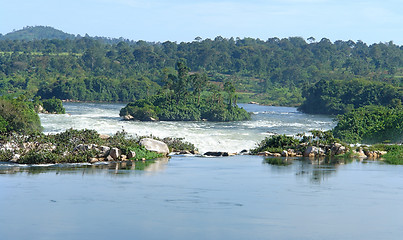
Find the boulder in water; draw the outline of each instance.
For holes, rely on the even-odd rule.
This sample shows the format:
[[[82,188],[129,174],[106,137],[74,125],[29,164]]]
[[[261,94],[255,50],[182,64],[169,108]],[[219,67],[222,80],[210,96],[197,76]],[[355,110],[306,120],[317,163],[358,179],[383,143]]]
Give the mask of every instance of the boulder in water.
[[[166,155],[169,154],[169,149],[167,144],[165,143],[164,142],[149,138],[144,138],[140,140],[140,145],[145,147],[147,150],[159,153]]]

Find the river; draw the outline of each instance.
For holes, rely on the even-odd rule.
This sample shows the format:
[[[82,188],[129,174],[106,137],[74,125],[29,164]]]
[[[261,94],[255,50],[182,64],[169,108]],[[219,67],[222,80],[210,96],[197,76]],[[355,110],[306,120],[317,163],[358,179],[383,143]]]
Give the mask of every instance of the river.
[[[232,157],[210,158],[189,156],[175,156],[169,159],[161,159],[139,171],[124,165],[86,165],[12,166],[0,162],[0,239],[197,239],[381,239],[400,239],[403,234],[403,167],[384,164],[376,161],[356,160],[331,164],[320,164],[304,159],[293,159],[293,164],[286,166],[277,166],[266,163],[263,157],[238,155]],[[68,115],[41,115],[42,123],[48,133],[58,132],[68,128],[90,128],[109,135],[123,129],[130,134],[183,137],[192,142],[202,151],[215,150],[238,151],[252,147],[261,139],[274,133],[294,134],[315,129],[327,130],[335,125],[330,117],[302,114],[291,108],[244,105],[245,109],[255,112],[251,121],[235,123],[188,122],[184,123],[170,122],[144,123],[119,121],[118,114],[121,104],[90,104],[70,103],[65,105]]]

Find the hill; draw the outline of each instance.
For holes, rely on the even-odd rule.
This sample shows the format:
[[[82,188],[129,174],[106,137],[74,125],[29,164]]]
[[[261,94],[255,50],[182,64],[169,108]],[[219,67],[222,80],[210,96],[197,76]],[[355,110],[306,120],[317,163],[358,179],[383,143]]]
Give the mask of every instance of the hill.
[[[24,27],[23,29],[11,32],[1,36],[1,39],[16,40],[23,40],[30,41],[34,40],[53,39],[61,39],[59,40],[74,39],[76,35],[66,33],[60,30],[58,30],[52,27],[46,26],[27,26],[29,27]]]

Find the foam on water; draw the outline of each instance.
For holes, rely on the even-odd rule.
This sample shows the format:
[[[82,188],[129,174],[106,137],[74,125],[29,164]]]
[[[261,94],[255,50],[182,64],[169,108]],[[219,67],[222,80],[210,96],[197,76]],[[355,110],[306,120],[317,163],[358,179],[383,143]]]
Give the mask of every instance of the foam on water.
[[[249,149],[255,147],[257,143],[266,137],[275,133],[281,134],[294,135],[301,132],[307,132],[314,129],[325,130],[331,129],[334,125],[333,121],[330,117],[309,115],[300,113],[294,108],[240,104],[243,108],[250,112],[254,112],[259,113],[252,115],[252,121],[223,123],[211,122],[153,122],[121,121],[119,114],[120,109],[126,105],[122,104],[64,103],[66,114],[62,115],[52,115],[40,114],[41,121],[44,128],[44,133],[55,133],[63,131],[70,128],[79,129],[96,129],[99,133],[112,135],[118,131],[124,130],[132,135],[152,135],[160,137],[180,137],[194,144],[201,152],[210,151],[219,151],[238,152],[244,149]]]

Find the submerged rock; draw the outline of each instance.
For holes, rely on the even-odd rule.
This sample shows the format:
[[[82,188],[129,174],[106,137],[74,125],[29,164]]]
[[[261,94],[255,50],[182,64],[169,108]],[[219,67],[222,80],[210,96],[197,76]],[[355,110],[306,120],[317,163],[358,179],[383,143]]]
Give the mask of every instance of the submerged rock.
[[[235,153],[223,152],[214,152],[210,151],[203,154],[206,156],[212,156],[221,157],[232,156],[236,155]]]

